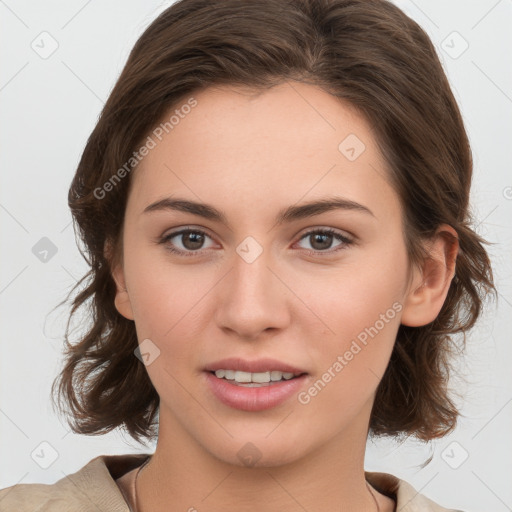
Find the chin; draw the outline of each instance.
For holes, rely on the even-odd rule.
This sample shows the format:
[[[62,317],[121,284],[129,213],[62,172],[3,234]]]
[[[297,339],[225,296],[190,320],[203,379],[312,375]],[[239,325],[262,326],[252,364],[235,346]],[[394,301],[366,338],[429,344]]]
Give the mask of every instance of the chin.
[[[264,435],[251,437],[246,435],[238,437],[222,443],[215,443],[212,447],[205,446],[212,456],[221,461],[232,466],[243,467],[251,469],[277,467],[294,463],[304,455],[303,450],[297,450],[297,443],[288,438],[284,439],[276,435],[275,439],[270,439]]]

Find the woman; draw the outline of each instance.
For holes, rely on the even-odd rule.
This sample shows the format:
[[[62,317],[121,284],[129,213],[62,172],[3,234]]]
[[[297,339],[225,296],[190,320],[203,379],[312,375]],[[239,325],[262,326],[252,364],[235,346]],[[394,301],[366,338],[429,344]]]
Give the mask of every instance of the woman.
[[[162,13],[138,40],[87,144],[69,192],[69,203],[91,267],[85,288],[74,298],[71,316],[90,299],[93,313],[88,331],[74,344],[68,343],[66,364],[54,388],[64,411],[67,405],[74,432],[94,435],[124,427],[136,440],[158,438],[155,454],[96,457],[77,472],[52,485],[24,484],[0,491],[1,510],[49,510],[188,511],[258,510],[447,511],[389,473],[364,472],[364,453],[368,436],[412,436],[425,441],[444,436],[455,428],[458,412],[446,389],[453,334],[468,332],[479,316],[484,295],[494,289],[490,263],[481,239],[471,228],[468,207],[472,168],[471,153],[461,115],[433,46],[424,31],[396,7],[385,0],[256,0],[252,2],[181,0]]]

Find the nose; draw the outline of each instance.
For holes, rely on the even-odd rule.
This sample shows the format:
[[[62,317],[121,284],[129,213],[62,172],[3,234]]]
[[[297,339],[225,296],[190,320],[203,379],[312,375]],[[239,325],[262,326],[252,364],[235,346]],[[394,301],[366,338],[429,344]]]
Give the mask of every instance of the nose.
[[[260,337],[263,332],[280,330],[287,326],[290,319],[290,304],[292,293],[288,288],[285,277],[273,267],[277,267],[268,256],[268,252],[264,251],[253,261],[248,260],[236,253],[233,259],[233,266],[224,278],[222,284],[217,287],[218,292],[215,300],[219,301],[215,313],[215,319],[219,328],[246,340],[254,340]]]

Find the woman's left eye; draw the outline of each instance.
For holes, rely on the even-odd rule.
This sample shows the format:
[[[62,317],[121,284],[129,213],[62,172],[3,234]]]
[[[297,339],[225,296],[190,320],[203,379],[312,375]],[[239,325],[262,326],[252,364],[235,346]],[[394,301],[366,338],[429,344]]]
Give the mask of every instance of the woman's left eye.
[[[194,256],[202,253],[205,249],[203,246],[205,239],[212,239],[208,234],[201,230],[187,228],[167,235],[162,238],[159,243],[166,244],[167,249],[171,252],[186,256]],[[306,233],[301,236],[300,241],[307,239],[314,249],[307,249],[308,253],[315,255],[322,255],[321,253],[331,254],[340,250],[353,243],[353,240],[333,229],[325,229],[317,228]],[[329,250],[335,238],[339,243],[334,250]],[[180,241],[181,247],[176,248],[176,243],[170,242],[175,238]]]
[[[353,240],[342,234],[330,228],[328,229],[315,229],[304,234],[301,238],[301,240],[307,239],[312,243],[317,246],[317,248],[313,247],[313,251],[308,250],[310,253],[327,252],[331,254],[344,248],[353,243]],[[333,239],[337,239],[340,243],[336,246],[337,248],[333,250],[325,251],[330,248],[325,246],[331,246]]]

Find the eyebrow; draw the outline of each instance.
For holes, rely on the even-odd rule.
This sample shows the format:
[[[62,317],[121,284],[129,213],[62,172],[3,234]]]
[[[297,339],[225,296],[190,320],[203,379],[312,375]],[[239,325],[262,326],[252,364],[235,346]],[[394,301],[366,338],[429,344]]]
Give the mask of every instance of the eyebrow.
[[[276,217],[276,224],[278,225],[319,215],[325,212],[336,210],[341,210],[358,211],[376,217],[370,209],[360,203],[337,196],[322,199],[301,204],[287,207],[279,211]],[[158,211],[180,211],[196,215],[212,221],[215,221],[230,226],[225,213],[210,205],[180,198],[172,198],[171,197],[161,199],[147,206],[142,213],[146,213]]]

